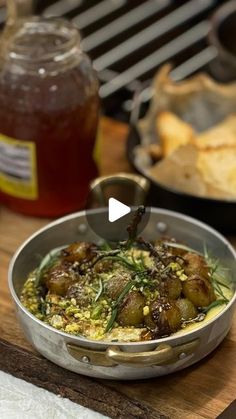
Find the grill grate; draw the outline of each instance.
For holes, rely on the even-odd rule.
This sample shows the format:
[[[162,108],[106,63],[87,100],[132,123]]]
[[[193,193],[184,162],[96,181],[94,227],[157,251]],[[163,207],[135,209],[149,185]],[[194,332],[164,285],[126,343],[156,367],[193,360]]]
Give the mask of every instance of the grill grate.
[[[81,31],[83,48],[90,56],[98,73],[101,83],[100,94],[103,100],[105,113],[114,117],[127,120],[131,106],[133,93],[137,89],[145,88],[143,96],[148,101],[151,92],[150,85],[151,79],[160,65],[167,61],[172,61],[174,69],[171,74],[174,79],[179,80],[192,74],[200,69],[207,69],[208,64],[217,56],[214,47],[208,46],[206,38],[210,26],[209,17],[217,6],[226,1],[218,0],[142,0],[135,1],[125,0],[59,0],[55,1],[41,0],[36,0],[36,11],[47,16],[65,16],[73,21]],[[0,7],[0,24],[5,21],[5,9]]]

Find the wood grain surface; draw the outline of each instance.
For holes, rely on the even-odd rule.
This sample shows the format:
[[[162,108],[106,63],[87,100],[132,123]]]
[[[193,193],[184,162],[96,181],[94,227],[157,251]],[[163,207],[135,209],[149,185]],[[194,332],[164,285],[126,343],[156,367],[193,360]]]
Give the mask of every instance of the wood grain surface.
[[[229,334],[219,348],[201,362],[181,372],[164,377],[140,381],[125,381],[121,382],[98,380],[85,377],[66,371],[43,358],[27,343],[17,322],[7,284],[7,271],[10,258],[21,243],[31,234],[49,221],[44,219],[37,219],[20,215],[1,207],[0,212],[0,279],[1,283],[0,302],[0,369],[45,388],[55,393],[98,411],[114,418],[168,418],[179,419],[216,418],[236,397],[236,318]],[[101,174],[109,174],[121,171],[132,171],[125,157],[125,140],[127,133],[127,126],[104,118],[101,123],[100,168]],[[236,238],[230,238],[235,243]]]

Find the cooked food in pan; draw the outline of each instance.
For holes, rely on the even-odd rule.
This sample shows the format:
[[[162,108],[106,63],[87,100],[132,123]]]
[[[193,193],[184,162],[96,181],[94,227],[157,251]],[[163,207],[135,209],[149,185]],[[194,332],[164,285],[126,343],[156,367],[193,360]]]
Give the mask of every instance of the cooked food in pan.
[[[52,249],[50,253],[44,257],[37,269],[30,273],[24,285],[21,295],[21,302],[36,317],[49,325],[61,331],[91,339],[111,341],[145,341],[164,337],[196,327],[218,313],[229,301],[234,293],[227,278],[227,271],[205,251],[204,255],[200,254],[174,238],[162,238],[153,243],[137,236],[137,226],[145,209],[141,206],[137,211],[131,224],[127,229],[129,236],[127,240],[112,246],[106,243],[99,245],[87,242],[79,242],[66,245],[62,248]]]
[[[149,176],[163,185],[187,193],[203,197],[208,197],[220,199],[236,199],[236,116],[235,112],[236,100],[236,82],[229,85],[219,84],[206,75],[200,74],[195,76],[190,79],[179,82],[174,82],[169,75],[169,67],[164,66],[157,75],[154,81],[154,94],[149,111],[144,119],[139,122],[139,130],[141,138],[141,147],[136,148],[136,165]]]
[[[157,118],[157,130],[162,145],[157,145],[159,152],[159,161],[152,166],[148,171],[150,175],[160,182],[168,186],[174,187],[185,192],[197,194],[201,196],[210,196],[216,198],[236,198],[236,115],[232,115],[222,122],[214,127],[199,134],[195,133],[190,125],[181,120],[175,115],[169,112],[161,112]],[[153,158],[154,143],[148,151]]]

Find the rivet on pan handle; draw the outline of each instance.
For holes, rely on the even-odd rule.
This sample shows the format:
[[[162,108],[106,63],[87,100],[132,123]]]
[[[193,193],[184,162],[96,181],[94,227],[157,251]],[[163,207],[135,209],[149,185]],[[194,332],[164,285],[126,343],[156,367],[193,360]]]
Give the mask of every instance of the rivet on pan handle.
[[[116,185],[133,185],[135,189],[135,196],[134,200],[133,205],[137,205],[144,204],[148,192],[150,187],[150,182],[145,178],[141,176],[135,174],[125,173],[120,173],[116,174],[107,176],[99,177],[93,180],[90,184],[90,188],[98,202],[103,206],[107,204],[105,200],[104,191],[107,186]]]
[[[109,367],[119,365],[134,366],[136,367],[153,366],[169,364],[177,361],[194,353],[199,343],[199,339],[177,346],[173,347],[167,344],[160,344],[154,351],[136,352],[124,352],[117,346],[109,346],[106,351],[100,351],[94,350],[68,343],[67,347],[69,354],[79,361],[91,365],[104,366]]]

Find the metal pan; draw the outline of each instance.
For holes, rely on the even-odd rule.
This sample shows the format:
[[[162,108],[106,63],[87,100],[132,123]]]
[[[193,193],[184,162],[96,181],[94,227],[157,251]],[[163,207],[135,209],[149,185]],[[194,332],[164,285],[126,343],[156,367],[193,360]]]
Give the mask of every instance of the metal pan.
[[[75,241],[87,240],[96,242],[99,238],[87,225],[85,212],[78,212],[55,221],[37,232],[26,241],[17,251],[10,264],[9,271],[9,283],[10,291],[15,303],[18,318],[25,334],[30,343],[44,356],[53,362],[69,370],[89,376],[111,379],[140,379],[165,375],[182,369],[198,361],[215,349],[224,338],[230,329],[235,305],[236,293],[227,306],[214,318],[203,324],[199,328],[178,336],[174,336],[146,342],[127,343],[113,342],[101,342],[70,335],[55,329],[47,325],[36,318],[22,305],[19,298],[22,288],[27,276],[38,264],[38,254],[44,255],[53,248]],[[203,242],[211,249],[212,253],[231,269],[230,274],[235,281],[234,267],[236,258],[235,251],[225,238],[213,229],[202,223],[189,217],[173,212],[152,207],[149,221],[143,233],[144,237],[150,240],[158,239],[163,233],[178,238],[197,250],[202,251]],[[107,208],[90,210],[90,215],[99,222],[101,213],[106,213]]]
[[[131,124],[127,142],[127,155],[130,162],[136,171],[150,181],[150,190],[148,196],[148,205],[157,206],[181,212],[185,214],[190,215],[207,223],[225,233],[231,234],[236,232],[236,200],[223,200],[210,198],[200,197],[189,194],[187,194],[161,184],[149,177],[142,168],[138,166],[135,160],[134,148],[142,142],[137,128],[135,124]]]

